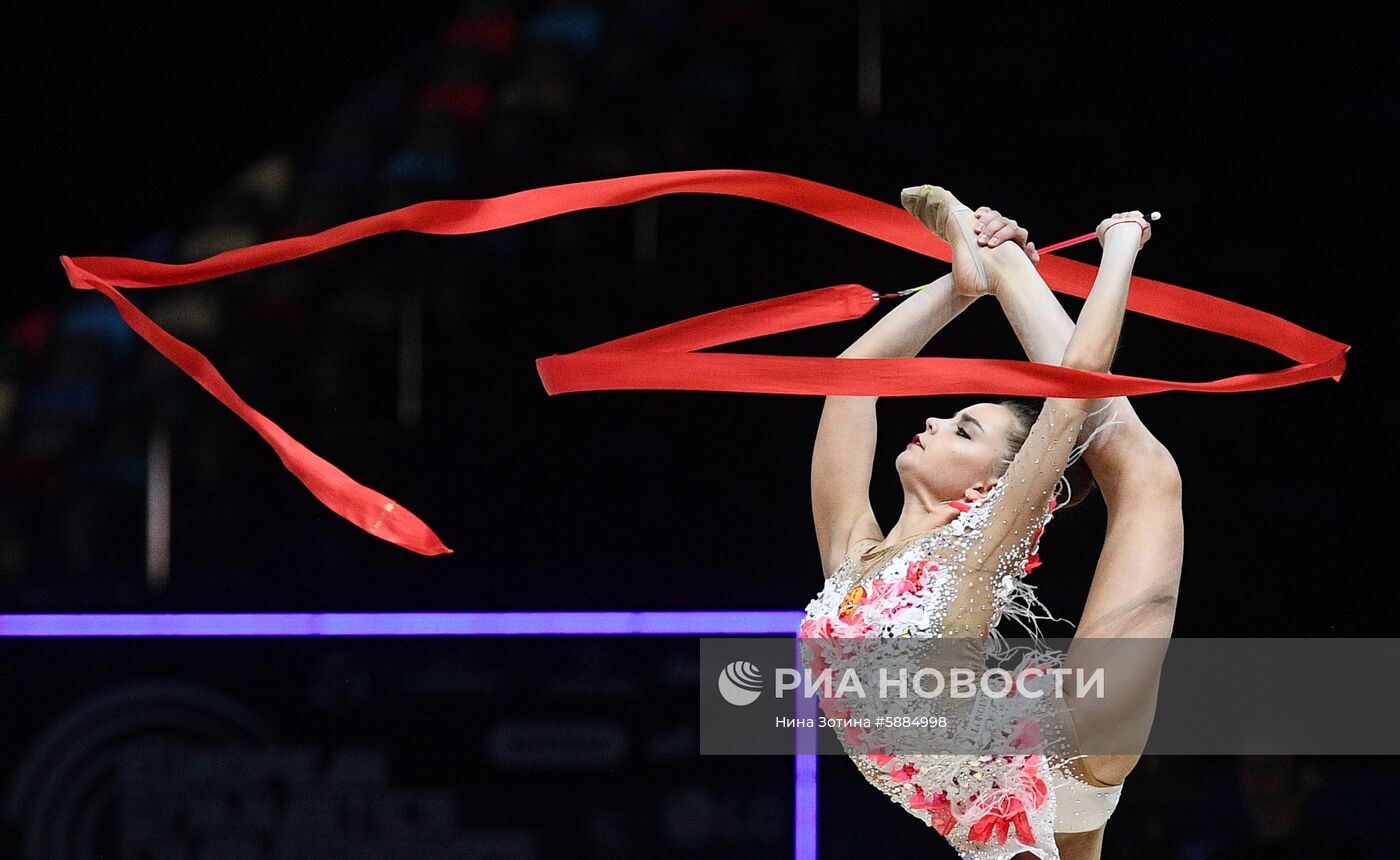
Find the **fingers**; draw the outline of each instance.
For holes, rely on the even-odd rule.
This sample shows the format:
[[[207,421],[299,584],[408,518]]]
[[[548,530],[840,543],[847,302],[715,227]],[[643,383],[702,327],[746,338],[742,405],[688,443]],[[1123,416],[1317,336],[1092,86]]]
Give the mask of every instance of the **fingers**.
[[[983,226],[977,237],[977,244],[992,247],[1011,241],[1020,244],[1024,243],[1027,233],[1012,219],[1008,219],[998,215],[989,219],[984,219]]]
[[[1009,221],[988,239],[986,243],[990,246],[996,246],[1006,242],[1012,242],[1019,245],[1023,245],[1028,233],[1013,221]]]
[[[1008,242],[1012,242],[1023,247],[1033,264],[1038,264],[1040,258],[1029,239],[1027,230],[1019,226],[1015,220],[1006,218],[995,210],[982,205],[974,213],[976,220],[973,229],[977,236],[976,241],[979,246],[996,247]]]
[[[1114,227],[1125,223],[1129,223],[1140,228],[1141,236],[1140,249],[1151,236],[1151,225],[1139,210],[1115,213],[1103,221],[1096,230],[1097,237],[1102,245],[1105,241],[1105,235]]]
[[[1033,263],[1038,263],[1039,255],[1028,243],[1028,231],[1013,220],[1003,217],[995,210],[982,206],[973,213],[977,220],[973,228],[977,236],[976,241],[979,246],[996,247],[1008,242],[1012,242],[1022,247]]]

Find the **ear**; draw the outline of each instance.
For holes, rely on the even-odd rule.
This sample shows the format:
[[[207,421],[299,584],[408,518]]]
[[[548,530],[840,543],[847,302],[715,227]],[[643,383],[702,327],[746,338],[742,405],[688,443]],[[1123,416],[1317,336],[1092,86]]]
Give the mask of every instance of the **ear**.
[[[965,491],[965,498],[972,501],[982,498],[996,485],[998,479],[982,480],[977,484],[967,488]]]

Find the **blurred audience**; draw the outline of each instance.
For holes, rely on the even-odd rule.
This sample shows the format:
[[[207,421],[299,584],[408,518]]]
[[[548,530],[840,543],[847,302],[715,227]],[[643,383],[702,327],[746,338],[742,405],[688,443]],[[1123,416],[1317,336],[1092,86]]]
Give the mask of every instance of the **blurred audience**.
[[[187,262],[251,244],[319,231],[354,218],[430,199],[493,196],[535,186],[652,171],[764,163],[763,151],[725,154],[746,140],[745,119],[761,109],[787,114],[830,110],[820,92],[802,91],[789,69],[770,68],[771,81],[752,80],[796,16],[781,25],[772,6],[752,0],[511,3],[473,0],[429,42],[328,115],[316,146],[304,157],[273,153],[234,176],[194,222],[156,231],[125,254],[158,261]],[[145,464],[151,429],[157,420],[177,427],[177,479],[231,503],[241,459],[216,456],[208,440],[238,432],[224,407],[203,396],[130,331],[104,297],[81,293],[36,310],[7,332],[0,358],[0,584],[17,588],[19,600],[68,583],[111,587],[137,601],[142,593]],[[392,429],[396,357],[407,315],[426,301],[450,319],[479,299],[461,295],[447,244],[387,239],[196,287],[129,294],[141,309],[176,336],[204,351],[249,402],[281,422],[303,426],[333,414],[338,434],[375,439]],[[471,275],[479,285],[526,266],[536,251],[555,260],[570,254],[581,269],[631,261],[632,253],[600,238],[598,221],[556,219],[539,225],[474,237]],[[182,535],[218,526],[228,507],[223,503],[180,509]],[[771,93],[784,104],[762,103]]]
[[[1357,794],[1347,787],[1352,781],[1345,778],[1327,779],[1320,764],[1308,758],[1282,755],[1255,755],[1236,758],[1233,769],[1234,785],[1243,807],[1243,814],[1230,815],[1218,823],[1218,828],[1199,842],[1188,856],[1205,860],[1297,860],[1304,858],[1373,856],[1363,852],[1361,842],[1352,834],[1319,813],[1318,798],[1327,792]]]

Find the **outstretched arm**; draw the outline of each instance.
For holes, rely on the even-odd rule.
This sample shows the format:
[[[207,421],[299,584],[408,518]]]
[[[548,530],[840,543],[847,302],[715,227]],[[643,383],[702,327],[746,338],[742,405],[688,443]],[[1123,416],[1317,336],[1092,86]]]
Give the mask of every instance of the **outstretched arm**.
[[[1095,281],[1081,311],[1061,362],[1061,366],[1105,373],[1110,369],[1121,331],[1133,266],[1142,241],[1142,228],[1135,222],[1116,215],[1100,226],[1104,250]],[[1043,283],[1036,273],[1031,280]],[[1076,403],[1087,404],[1083,399],[1076,399]]]
[[[1049,497],[1059,479],[1094,401],[1084,399],[1050,397],[1014,460],[989,496],[993,510],[982,540],[969,554],[969,563],[1003,574],[1020,572],[1035,530],[1043,521]],[[1058,364],[1076,369],[1105,372],[1109,369],[1120,333],[1133,265],[1144,236],[1136,221],[1124,220],[1116,215],[1099,226],[1104,255],[1095,281]],[[1031,262],[1019,249],[1003,248],[997,261],[1005,264],[996,292],[1045,287]]]
[[[814,447],[811,472],[812,509],[824,574],[830,575],[839,564],[854,537],[883,537],[871,509],[869,494],[877,432],[876,396],[826,396]],[[976,300],[959,294],[954,287],[952,275],[945,275],[893,308],[838,357],[845,358],[892,358],[916,356],[937,332]]]
[[[1073,320],[1043,281],[1032,279],[1009,283],[996,292],[996,297],[1029,361],[1046,364],[1060,364],[1074,329]],[[1113,475],[1120,469],[1123,460],[1137,452],[1156,453],[1163,447],[1140,420],[1128,398],[1118,396],[1093,401],[1080,435],[1081,442],[1107,420],[1119,422],[1094,438],[1083,456],[1106,494],[1111,491]],[[1025,229],[988,207],[981,207],[976,211],[977,222],[974,226],[979,246],[995,239],[995,244],[1014,242],[1022,246],[1034,262],[1039,256]]]
[[[888,312],[839,356],[843,358],[895,358],[916,356],[939,330],[969,307],[976,299],[958,293],[954,287],[952,274],[941,277],[904,300]]]

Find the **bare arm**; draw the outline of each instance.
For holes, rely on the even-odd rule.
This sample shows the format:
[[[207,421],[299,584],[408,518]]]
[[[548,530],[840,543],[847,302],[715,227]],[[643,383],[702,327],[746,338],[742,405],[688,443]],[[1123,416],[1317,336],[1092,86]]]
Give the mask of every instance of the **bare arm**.
[[[1077,321],[1061,362],[1064,367],[1107,373],[1110,368],[1120,335],[1132,271],[1140,243],[1141,230],[1130,222],[1119,222],[1110,226],[1104,236],[1104,253],[1094,284]]]
[[[1003,575],[1021,570],[1033,531],[1042,523],[1049,497],[1060,477],[1093,401],[1085,399],[1050,397],[1017,455],[988,498],[994,509],[982,542],[969,552],[968,563]],[[1141,240],[1141,230],[1113,224],[1102,234],[1104,246],[1102,261],[1092,289],[1065,348],[1061,366],[1101,372],[1109,369],[1120,333],[1132,271]],[[1046,288],[1029,260],[1017,253],[1005,257],[1012,263],[1002,284],[1008,290]]]
[[[953,278],[951,274],[939,278],[918,292],[905,299],[886,314],[839,356],[843,358],[892,358],[916,356],[938,331],[972,304],[975,298],[961,295],[954,289]],[[872,398],[843,398],[876,400]]]
[[[1164,452],[1165,448],[1142,422],[1128,398],[1117,396],[1092,401],[1087,418],[1080,432],[1081,442],[1110,420],[1115,424],[1093,438],[1084,456],[1106,498],[1111,497],[1120,472],[1143,454]],[[1073,320],[1043,281],[1033,279],[1005,284],[995,295],[1029,360],[1039,363],[1059,365],[1074,329]],[[1033,262],[1039,262],[1039,255],[1026,230],[1015,221],[988,207],[980,207],[976,214],[977,243],[984,246],[1011,243],[1020,244]]]
[[[830,575],[839,564],[854,537],[882,537],[868,498],[877,434],[876,397],[826,396],[814,446],[811,473],[812,510],[824,573]],[[957,293],[951,275],[945,275],[893,308],[841,354],[840,358],[891,358],[916,356],[937,332],[976,300]]]
[[[1073,320],[1044,282],[1024,281],[1007,285],[995,294],[1002,309],[1028,359],[1036,363],[1060,365],[1075,327]],[[1146,430],[1128,399],[1122,396],[1093,400],[1087,410],[1091,413],[1081,429],[1080,438],[1085,438],[1110,418],[1122,424],[1103,431],[1091,444],[1085,456],[1093,466],[1093,453],[1113,436],[1147,434]]]

